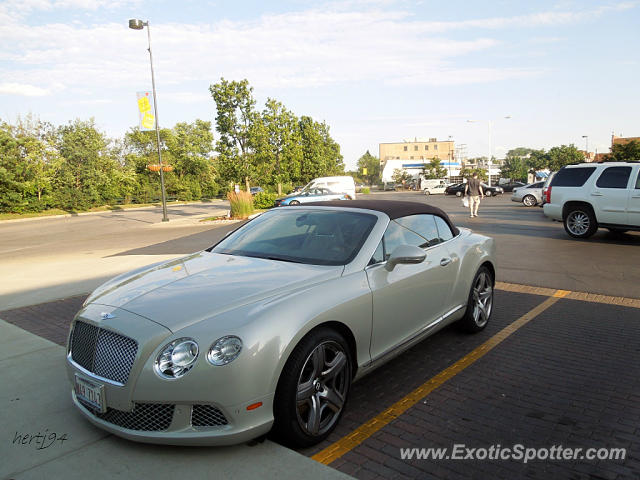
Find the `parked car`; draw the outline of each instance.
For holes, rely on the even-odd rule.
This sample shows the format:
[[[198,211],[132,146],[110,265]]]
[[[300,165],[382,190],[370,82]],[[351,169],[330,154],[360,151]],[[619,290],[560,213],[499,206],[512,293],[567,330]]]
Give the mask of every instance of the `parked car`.
[[[344,193],[348,195],[349,199],[356,199],[356,188],[354,179],[350,176],[344,175],[343,176],[319,177],[312,180],[302,189],[302,191],[314,188],[324,188],[337,193]]]
[[[495,185],[490,186],[484,183],[481,183],[484,195],[487,197],[501,195],[504,193],[504,189],[502,187]]]
[[[587,238],[594,234],[600,226],[621,234],[629,230],[640,230],[640,163],[618,162],[596,164],[586,163],[565,166],[557,172],[546,191],[546,202],[543,208],[546,216],[554,220],[562,221],[567,234],[575,238]]]
[[[459,197],[461,197],[464,193],[466,183],[455,183],[457,184],[452,184],[447,186],[444,191],[445,195],[455,195]]]
[[[444,194],[446,189],[448,185],[444,179],[428,179],[422,178],[420,182],[420,188],[425,195],[436,194]]]
[[[256,187],[250,187],[250,193],[255,196],[257,194],[264,191],[262,187],[258,186],[254,186]]]
[[[554,177],[557,172],[551,172],[547,177],[544,182],[543,188],[542,191],[542,200],[540,203],[540,207],[543,207],[544,203],[546,203],[546,191]]]
[[[396,183],[392,182],[385,182],[383,186],[383,191],[395,191],[397,190],[397,186]]]
[[[542,189],[545,182],[537,182],[525,186],[513,189],[511,200],[517,202],[523,203],[525,206],[530,207],[535,206],[542,202]]]
[[[523,182],[517,181],[513,181],[515,182],[510,182],[498,185],[503,188],[504,192],[511,192],[516,188],[518,188],[526,186],[527,184]]]
[[[493,239],[456,227],[442,210],[417,202],[355,201],[316,203],[295,208],[272,209],[240,227],[213,246],[195,254],[137,269],[106,282],[90,295],[72,322],[65,359],[73,404],[85,418],[103,430],[135,441],[182,445],[224,445],[245,442],[273,430],[283,443],[302,448],[324,440],[338,424],[347,403],[352,382],[449,324],[457,321],[470,332],[482,331],[490,320],[493,305],[496,257]]]
[[[276,207],[285,206],[294,206],[311,202],[335,200],[350,200],[349,194],[341,193],[336,193],[326,188],[314,187],[307,189],[306,187],[302,191],[280,198],[276,199],[274,206]]]

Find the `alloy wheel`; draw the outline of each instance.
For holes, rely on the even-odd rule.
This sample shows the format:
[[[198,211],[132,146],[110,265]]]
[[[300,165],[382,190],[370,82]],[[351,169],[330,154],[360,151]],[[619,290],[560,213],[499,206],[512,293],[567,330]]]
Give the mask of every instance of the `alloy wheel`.
[[[333,341],[327,341],[316,346],[306,359],[298,380],[296,396],[296,414],[299,425],[304,432],[311,436],[320,436],[330,430],[338,419],[345,403],[350,381],[350,367],[348,357],[341,345]]]
[[[567,219],[567,229],[574,235],[579,237],[585,235],[589,229],[590,225],[590,221],[589,217],[585,212],[577,210],[570,213]]]
[[[477,278],[473,287],[473,319],[478,327],[483,327],[488,322],[491,312],[493,301],[493,290],[491,278],[485,271],[481,271]]]

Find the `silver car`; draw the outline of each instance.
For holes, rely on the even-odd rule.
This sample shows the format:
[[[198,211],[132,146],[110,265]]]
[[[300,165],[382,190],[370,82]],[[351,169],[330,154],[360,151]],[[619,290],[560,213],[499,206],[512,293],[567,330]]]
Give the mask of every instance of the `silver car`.
[[[542,202],[542,190],[544,185],[543,181],[534,183],[522,187],[514,188],[511,199],[513,201],[523,203],[525,206],[530,207],[536,206]]]
[[[454,226],[442,210],[420,203],[385,201],[337,201],[271,210],[238,228],[212,247],[180,259],[156,264],[117,277],[93,291],[72,323],[68,339],[67,366],[73,404],[94,425],[120,436],[137,441],[182,445],[226,445],[250,440],[272,431],[283,443],[299,447],[317,444],[333,430],[345,408],[351,384],[395,356],[454,321],[472,333],[484,329],[492,314],[495,273],[495,249],[493,239]]]

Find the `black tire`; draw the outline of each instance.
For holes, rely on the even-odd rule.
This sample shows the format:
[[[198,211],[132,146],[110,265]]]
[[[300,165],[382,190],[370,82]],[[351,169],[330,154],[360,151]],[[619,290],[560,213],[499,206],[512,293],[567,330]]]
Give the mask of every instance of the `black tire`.
[[[466,331],[471,333],[475,333],[484,329],[489,321],[493,310],[494,296],[494,279],[489,268],[485,266],[481,266],[474,277],[469,294],[466,311],[464,317],[459,321],[459,325]],[[480,306],[480,300],[484,307],[484,311]]]
[[[492,192],[489,190],[490,191],[486,191],[485,194],[486,197],[490,197],[492,196]]]
[[[457,190],[456,195],[457,197],[461,197],[462,196],[462,192],[458,191]]]
[[[300,202],[296,200],[292,200],[289,204],[291,206],[301,205],[300,204]]]
[[[522,201],[523,204],[528,207],[532,207],[537,205],[537,199],[532,195],[528,194],[527,196],[526,194]]]
[[[274,403],[274,423],[273,432],[279,441],[290,447],[301,448],[312,446],[324,440],[336,427],[345,409],[352,378],[352,364],[351,353],[345,339],[337,332],[329,328],[320,328],[305,336],[291,354],[282,371],[276,391]],[[313,425],[312,416],[314,409],[320,413],[317,425]],[[319,368],[314,365],[320,356],[318,351],[322,351],[322,364]],[[330,374],[332,362],[340,369]],[[309,395],[303,401],[297,398],[302,395]],[[318,378],[314,378],[317,371],[322,372]]]
[[[563,223],[566,233],[574,238],[587,238],[593,235],[598,230],[598,225],[594,214],[592,210],[589,206],[578,205],[570,208],[566,213],[563,219]]]
[[[428,189],[425,189],[424,192],[424,194],[428,196],[429,194],[430,196],[430,193]]]

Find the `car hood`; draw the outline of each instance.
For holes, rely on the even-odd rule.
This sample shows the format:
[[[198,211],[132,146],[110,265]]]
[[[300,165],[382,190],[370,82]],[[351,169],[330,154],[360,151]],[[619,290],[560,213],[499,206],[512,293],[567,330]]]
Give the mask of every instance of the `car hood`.
[[[248,257],[218,254],[204,251],[185,258],[164,263],[144,270],[121,276],[97,289],[88,299],[88,303],[107,305],[120,308],[142,316],[162,325],[174,332],[189,325],[212,317],[220,313],[279,294],[285,294],[293,290],[340,277],[344,266],[327,266],[309,265]]]

